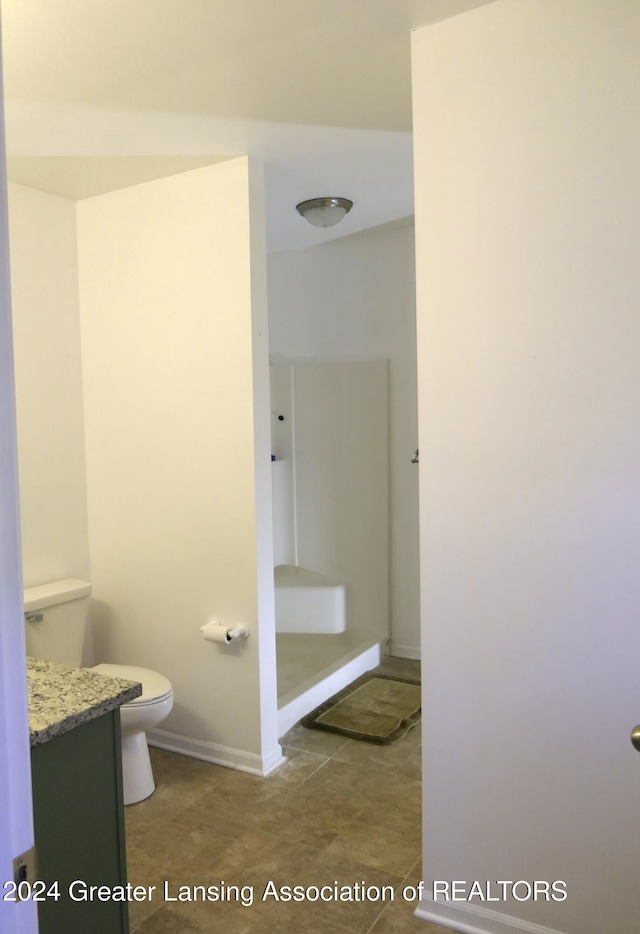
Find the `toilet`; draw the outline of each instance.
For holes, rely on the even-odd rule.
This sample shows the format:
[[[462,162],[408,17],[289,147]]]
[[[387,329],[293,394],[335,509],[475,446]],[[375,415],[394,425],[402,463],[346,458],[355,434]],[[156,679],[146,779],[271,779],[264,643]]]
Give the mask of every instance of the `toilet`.
[[[65,579],[23,590],[27,655],[76,667],[81,667],[91,588],[89,582],[76,579]],[[171,683],[166,677],[150,669],[135,666],[104,663],[89,669],[102,676],[119,678],[142,683],[142,695],[121,707],[123,792],[125,805],[136,803],[150,796],[155,789],[146,736],[146,731],[158,725],[172,710],[174,699]]]
[[[122,759],[124,803],[129,804],[135,803],[148,797],[153,793],[155,786],[146,737],[146,731],[155,727],[170,713],[174,701],[172,687],[168,679],[155,671],[141,667],[103,663],[95,666],[91,669],[97,673],[109,677],[114,677],[142,683],[143,694],[121,707]]]

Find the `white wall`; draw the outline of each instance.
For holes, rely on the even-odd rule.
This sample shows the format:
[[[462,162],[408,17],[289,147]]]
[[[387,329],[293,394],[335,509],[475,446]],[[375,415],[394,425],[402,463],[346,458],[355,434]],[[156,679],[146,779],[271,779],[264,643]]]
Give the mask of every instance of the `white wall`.
[[[89,533],[97,649],[101,660],[143,665],[167,674],[174,687],[175,708],[155,736],[156,741],[219,761],[265,771],[281,760],[277,741],[270,491],[266,285],[260,181],[243,158],[88,199],[78,204],[79,272],[85,407]],[[204,642],[198,628],[212,615],[229,624],[244,620],[252,630],[246,643],[229,647]],[[266,668],[260,683],[259,652]]]
[[[25,587],[67,577],[87,578],[89,572],[78,293],[75,206],[72,201],[9,183],[9,204],[11,271],[19,456],[23,574]]]
[[[640,839],[633,819],[640,802],[640,759],[629,743],[629,731],[640,718],[637,660],[640,654],[640,435],[639,196],[640,6],[633,0],[503,0],[413,34],[420,435],[421,451],[421,519],[424,707],[424,873],[428,886],[434,880],[566,880],[568,896],[565,902],[423,903],[432,916],[463,931],[541,931],[533,925],[573,934],[632,931],[638,928],[637,891]]]
[[[418,564],[417,467],[410,463],[417,446],[414,243],[412,226],[381,228],[307,250],[269,254],[268,261],[270,347],[272,361],[338,361],[372,359],[389,359],[390,501],[390,593],[392,654],[420,657]],[[375,450],[363,452],[363,457],[376,457]]]
[[[388,366],[385,360],[353,363],[272,364],[271,369],[271,398],[272,450],[279,459],[273,463],[274,563],[297,564],[346,585],[348,631],[362,642],[387,642],[389,638],[389,563]]]

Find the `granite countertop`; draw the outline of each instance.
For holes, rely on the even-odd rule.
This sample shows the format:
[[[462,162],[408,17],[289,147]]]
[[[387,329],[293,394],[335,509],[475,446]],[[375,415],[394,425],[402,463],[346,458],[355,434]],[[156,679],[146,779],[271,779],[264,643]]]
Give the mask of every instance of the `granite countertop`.
[[[130,701],[142,694],[142,686],[136,682],[105,676],[86,669],[70,667],[39,659],[27,657],[27,670],[30,737],[31,746],[42,744]]]

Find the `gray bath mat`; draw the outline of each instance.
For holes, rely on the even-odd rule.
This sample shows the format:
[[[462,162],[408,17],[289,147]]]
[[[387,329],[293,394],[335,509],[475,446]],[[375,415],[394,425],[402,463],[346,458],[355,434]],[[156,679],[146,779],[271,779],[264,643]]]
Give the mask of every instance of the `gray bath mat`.
[[[366,674],[318,707],[300,721],[305,727],[337,733],[356,739],[378,744],[390,744],[401,738],[421,718],[421,683],[411,680],[376,674]]]

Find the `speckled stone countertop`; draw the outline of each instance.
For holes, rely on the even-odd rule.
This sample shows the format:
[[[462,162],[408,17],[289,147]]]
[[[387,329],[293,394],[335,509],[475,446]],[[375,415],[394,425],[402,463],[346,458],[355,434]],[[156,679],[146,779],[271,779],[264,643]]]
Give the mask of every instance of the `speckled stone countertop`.
[[[142,694],[142,687],[139,683],[105,676],[86,669],[70,667],[43,660],[27,657],[27,670],[30,737],[31,746],[42,744],[130,701]]]

